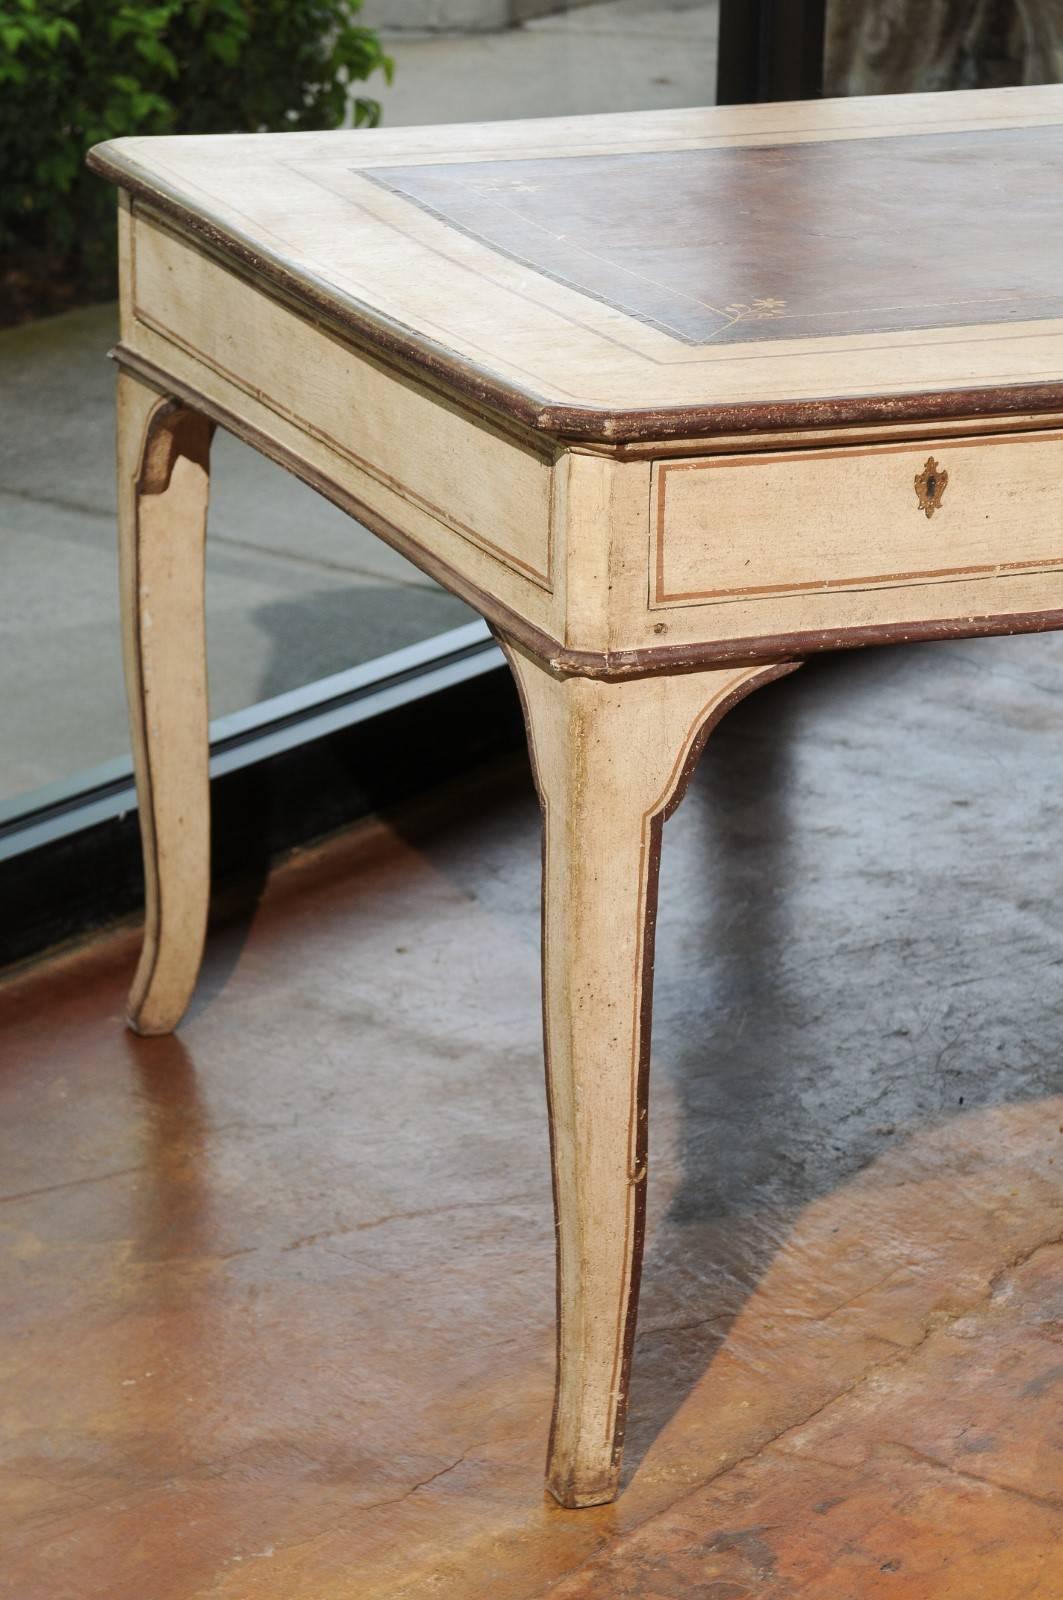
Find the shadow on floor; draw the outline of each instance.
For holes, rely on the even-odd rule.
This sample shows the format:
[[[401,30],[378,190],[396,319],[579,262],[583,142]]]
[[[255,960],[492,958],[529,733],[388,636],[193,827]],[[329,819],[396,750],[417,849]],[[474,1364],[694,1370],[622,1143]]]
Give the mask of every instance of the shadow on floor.
[[[782,1247],[794,1220],[904,1143],[972,1111],[1059,1094],[1063,1081],[1058,1048],[1063,925],[1047,900],[1040,824],[1052,835],[1063,821],[1053,779],[1060,714],[1051,703],[1038,716],[1021,697],[1022,683],[1059,693],[1063,650],[1047,641],[1015,639],[836,656],[817,661],[738,706],[714,736],[684,805],[701,849],[669,867],[666,829],[658,942],[658,1016],[684,1045],[678,1058],[653,1063],[682,1174],[647,1250],[625,1461],[626,1480],[704,1376],[731,1327]],[[1048,988],[1036,975],[1052,968]]]
[[[466,605],[440,588],[412,586],[333,587],[260,607],[254,614],[256,626],[270,638],[270,651],[259,682],[258,697],[262,701],[465,624],[475,616]],[[224,802],[217,784],[212,787],[212,819],[214,895],[211,922],[212,960],[198,987],[188,1014],[197,1015],[225,988],[244,946],[284,832],[285,814],[299,785],[300,752],[269,770],[250,768],[226,776]],[[409,795],[432,781],[425,769],[440,769],[438,750],[426,747],[422,760],[415,748],[393,748],[387,727],[329,741],[327,790],[304,837],[320,837],[352,819],[372,815],[389,816]],[[461,742],[455,741],[454,761],[461,760]],[[444,762],[439,778],[444,782],[451,774]],[[416,722],[410,730],[411,744],[416,738]],[[510,722],[517,716],[514,698]]]
[[[1056,852],[1063,814],[1057,777],[1063,641],[1040,639],[925,646],[823,659],[739,704],[715,733],[682,808],[665,832],[657,948],[658,1035],[683,1042],[670,1059],[653,1058],[650,1183],[657,1139],[669,1142],[678,1174],[647,1249],[628,1432],[626,1480],[695,1389],[801,1213],[889,1155],[891,1147],[977,1109],[1052,1096],[1063,1086],[1056,1043],[1061,1010],[1056,970],[1063,962]],[[395,832],[446,874],[455,872],[454,834],[477,830],[459,791],[439,803],[381,808]],[[201,1008],[225,984],[254,910],[261,877],[222,911]],[[533,808],[530,773],[513,766],[506,789],[516,782]]]

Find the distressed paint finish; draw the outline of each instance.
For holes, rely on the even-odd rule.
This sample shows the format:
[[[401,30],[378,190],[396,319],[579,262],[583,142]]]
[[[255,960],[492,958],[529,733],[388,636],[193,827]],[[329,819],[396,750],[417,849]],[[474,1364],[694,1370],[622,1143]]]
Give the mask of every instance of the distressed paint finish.
[[[790,664],[646,679],[622,685],[553,678],[542,665],[506,648],[521,695],[544,820],[543,917],[544,1024],[558,1249],[558,1370],[546,1483],[561,1504],[574,1509],[613,1500],[619,1486],[643,1252],[648,1161],[648,1090],[657,896],[663,821],[679,803],[710,729],[747,693],[792,671]]]
[[[199,968],[206,931],[210,891],[209,832],[208,717],[204,597],[206,520],[212,424],[202,414],[160,396],[127,374],[118,375],[118,434],[119,544],[125,674],[144,849],[146,908],[145,937],[127,1008],[130,1025],[145,1035],[171,1032],[184,1013]]]
[[[123,616],[149,893],[146,939],[129,1009],[134,1028],[165,1034],[192,998],[206,917],[209,858],[202,561],[210,425],[219,421],[336,501],[481,610],[508,644],[523,693],[546,815],[544,987],[560,1273],[560,1355],[548,1484],[565,1507],[598,1505],[618,1489],[642,1240],[652,932],[658,835],[707,722],[742,689],[823,648],[1059,627],[1063,612],[1058,413],[1063,407],[1063,313],[1053,261],[1063,237],[1045,210],[1063,164],[1063,90],[1032,90],[652,114],[439,130],[118,140],[94,150],[89,163],[121,188]]]
[[[478,125],[330,133],[121,139],[95,149],[89,163],[132,195],[146,217],[159,216],[280,297],[307,306],[320,324],[480,406],[546,435],[606,442],[715,435],[732,427],[809,427],[1046,409],[1063,401],[1063,319],[1052,315],[1051,251],[1025,250],[990,287],[979,283],[969,226],[985,227],[1006,259],[1013,187],[1029,227],[1052,228],[1050,200],[1037,220],[1034,190],[1053,193],[1063,89],[1040,88],[641,113]],[[774,316],[741,319],[740,329],[764,322],[774,336],[748,344],[687,343],[618,304],[603,279],[616,265],[583,263],[579,287],[550,277],[547,239],[515,259],[381,184],[391,169],[500,164],[580,161],[599,172],[598,157],[627,157],[624,185],[642,184],[640,204],[627,200],[623,221],[629,231],[656,215],[649,248],[671,254],[664,277],[684,295],[712,282],[726,301],[808,303],[854,246],[846,233],[827,251],[794,208],[782,212],[784,242],[770,245],[785,266],[785,281],[759,286],[727,263],[755,260],[764,224],[750,185],[787,161],[803,175],[839,161],[857,192],[881,178],[878,146],[910,151],[903,194],[892,184],[894,219],[881,222],[894,272],[905,305],[936,259],[949,260],[948,283],[888,331],[840,331],[831,320],[840,294],[827,298],[827,334],[792,339]],[[698,192],[662,190],[644,156],[677,154],[722,173],[706,225]],[[966,203],[942,204],[936,140],[945,140],[961,192],[982,180],[975,223]],[[587,241],[601,207],[582,179],[568,200],[586,211],[577,231]],[[622,277],[640,276],[639,253],[622,244]],[[968,324],[953,322],[964,295],[973,301]],[[693,229],[701,248],[683,260],[684,241]],[[832,154],[802,154],[809,145],[840,147]]]

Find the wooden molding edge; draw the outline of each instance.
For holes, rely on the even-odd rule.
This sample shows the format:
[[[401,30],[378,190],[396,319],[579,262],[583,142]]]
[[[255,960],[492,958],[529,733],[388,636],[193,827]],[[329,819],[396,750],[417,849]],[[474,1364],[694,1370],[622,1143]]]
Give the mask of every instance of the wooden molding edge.
[[[254,447],[359,521],[415,565],[478,611],[503,637],[538,660],[557,677],[577,676],[608,681],[634,679],[662,673],[688,673],[715,667],[767,664],[832,651],[894,644],[1063,630],[1063,610],[1056,610],[829,629],[617,651],[599,652],[571,649],[474,584],[271,437],[237,415],[121,343],[109,352],[116,363],[167,398],[173,398],[197,411]]]
[[[923,643],[957,639],[1045,632],[1063,630],[1063,610],[870,625],[759,636],[697,644],[656,647],[651,649],[610,652],[602,656],[586,652],[560,651],[556,667],[563,675],[578,675],[616,680],[660,673],[696,672],[709,667],[756,665],[829,652],[904,643]]]
[[[554,403],[544,396],[506,380],[305,271],[294,272],[239,229],[208,216],[188,204],[178,191],[156,176],[151,178],[112,141],[92,148],[85,159],[89,168],[169,218],[173,223],[262,280],[295,297],[347,337],[367,342],[373,349],[505,418],[561,440],[611,445],[798,429],[807,430],[866,424],[968,419],[1063,410],[1063,381],[897,394],[848,396],[633,409],[610,409]]]
[[[193,409],[245,442],[353,517],[429,576],[462,599],[520,643],[534,656],[551,665],[564,652],[560,643],[432,553],[284,445],[236,413],[121,342],[108,353],[119,366],[162,395]]]

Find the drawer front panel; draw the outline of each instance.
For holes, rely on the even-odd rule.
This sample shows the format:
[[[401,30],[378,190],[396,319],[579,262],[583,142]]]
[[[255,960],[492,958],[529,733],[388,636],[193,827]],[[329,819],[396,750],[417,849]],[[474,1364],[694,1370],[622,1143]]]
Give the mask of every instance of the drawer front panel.
[[[554,457],[494,428],[378,365],[323,329],[242,280],[162,226],[136,212],[131,260],[133,322],[175,343],[224,379],[317,439],[514,573],[549,593],[553,584]]]
[[[651,490],[650,608],[734,603],[836,590],[848,591],[970,581],[1063,567],[1063,432],[924,441],[917,445],[884,445],[660,462],[654,467]]]

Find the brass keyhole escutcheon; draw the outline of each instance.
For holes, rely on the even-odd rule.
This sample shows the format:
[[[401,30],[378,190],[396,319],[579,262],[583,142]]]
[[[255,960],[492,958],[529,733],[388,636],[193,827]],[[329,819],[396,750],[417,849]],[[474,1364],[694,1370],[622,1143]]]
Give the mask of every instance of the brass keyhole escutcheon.
[[[916,475],[914,481],[919,506],[929,520],[941,505],[943,495],[949,479],[949,473],[935,461],[932,455],[927,460],[922,472]]]

